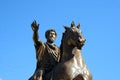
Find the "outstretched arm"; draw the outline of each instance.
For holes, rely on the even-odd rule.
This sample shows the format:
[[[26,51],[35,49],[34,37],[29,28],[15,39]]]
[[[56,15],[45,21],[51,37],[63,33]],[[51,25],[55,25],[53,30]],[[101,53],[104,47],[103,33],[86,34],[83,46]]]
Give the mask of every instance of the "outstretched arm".
[[[33,40],[35,45],[36,45],[42,41],[39,41],[38,28],[39,30],[39,24],[36,23],[36,21],[33,21],[33,23],[31,25],[33,32]]]
[[[33,32],[33,38],[34,44],[36,51],[36,56],[37,60],[40,60],[41,58],[41,56],[43,52],[42,51],[44,50],[37,50],[40,49],[44,49],[45,45],[41,42],[43,41],[40,41],[38,33],[39,26],[40,25],[35,22],[37,21],[33,21],[33,23],[31,25]]]

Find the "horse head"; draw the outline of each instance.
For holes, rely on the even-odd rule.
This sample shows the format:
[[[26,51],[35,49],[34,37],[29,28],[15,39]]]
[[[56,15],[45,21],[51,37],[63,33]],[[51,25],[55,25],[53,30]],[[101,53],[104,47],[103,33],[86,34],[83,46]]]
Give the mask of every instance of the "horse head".
[[[65,30],[65,32],[63,34],[64,38],[63,36],[64,40],[64,41],[67,45],[71,46],[76,47],[79,49],[81,49],[84,44],[86,40],[82,35],[82,32],[80,28],[80,22],[76,27],[75,24],[76,23],[72,22],[70,27],[66,26],[64,26]]]

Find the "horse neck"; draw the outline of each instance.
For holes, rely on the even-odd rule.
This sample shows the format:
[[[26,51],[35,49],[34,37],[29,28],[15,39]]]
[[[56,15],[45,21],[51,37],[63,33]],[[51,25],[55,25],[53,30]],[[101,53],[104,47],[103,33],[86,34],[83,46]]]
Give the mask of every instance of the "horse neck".
[[[65,61],[68,60],[73,57],[72,51],[74,47],[69,45],[68,45],[66,41],[63,41],[62,44],[61,48],[62,46],[62,53],[61,51],[62,54],[61,61]]]

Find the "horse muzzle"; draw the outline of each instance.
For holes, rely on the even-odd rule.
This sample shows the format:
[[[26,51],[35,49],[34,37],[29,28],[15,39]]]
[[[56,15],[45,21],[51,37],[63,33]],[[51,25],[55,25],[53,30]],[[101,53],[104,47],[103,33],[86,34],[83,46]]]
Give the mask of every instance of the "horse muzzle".
[[[77,42],[77,46],[80,50],[82,48],[86,40],[87,39],[81,38],[83,39],[79,38]]]

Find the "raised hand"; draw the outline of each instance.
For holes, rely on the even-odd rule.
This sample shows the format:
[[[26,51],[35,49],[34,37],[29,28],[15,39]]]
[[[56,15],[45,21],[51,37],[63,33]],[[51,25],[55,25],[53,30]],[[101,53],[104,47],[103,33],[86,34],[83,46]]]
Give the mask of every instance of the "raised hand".
[[[39,27],[39,23],[38,25],[35,19],[31,25],[33,31],[38,31]]]

